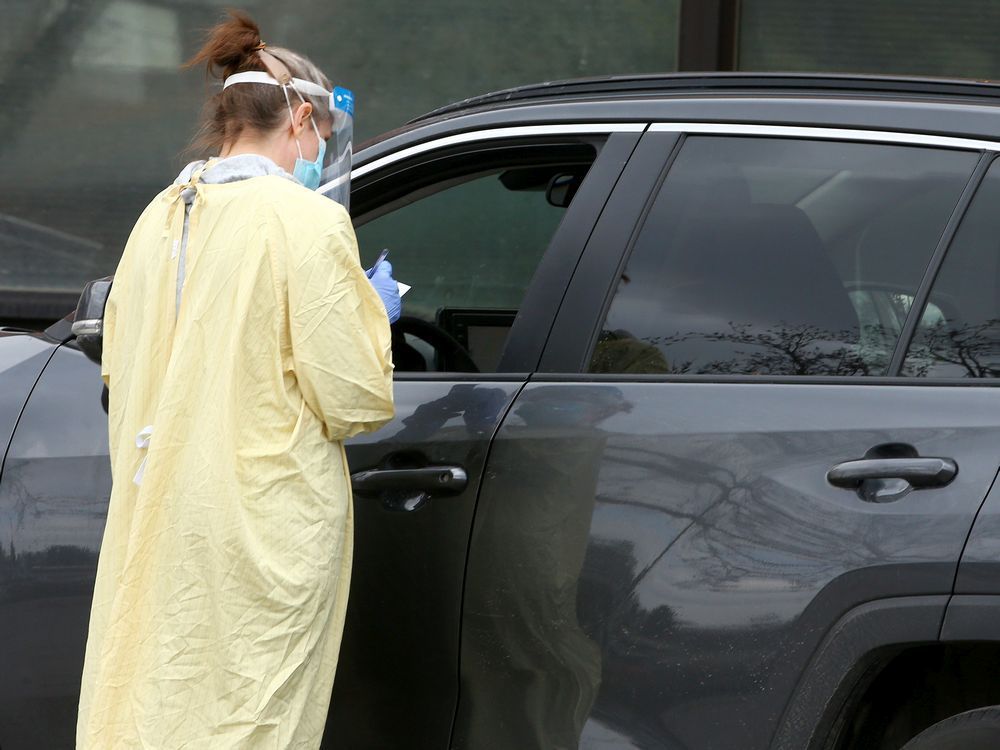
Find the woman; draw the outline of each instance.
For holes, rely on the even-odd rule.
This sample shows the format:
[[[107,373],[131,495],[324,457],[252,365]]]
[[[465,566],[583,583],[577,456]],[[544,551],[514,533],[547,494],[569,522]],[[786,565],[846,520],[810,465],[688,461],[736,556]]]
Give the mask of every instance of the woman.
[[[262,43],[256,25],[244,14],[231,13],[193,59],[224,79],[248,70],[268,74],[226,86],[210,100],[204,132],[223,158],[190,164],[142,213],[123,252],[106,309],[102,376],[110,391],[109,433],[113,488],[98,567],[80,699],[76,747],[89,748],[317,748],[322,738],[343,628],[352,558],[352,503],[343,439],[384,425],[393,415],[388,305],[399,306],[392,281],[384,303],[361,267],[350,217],[340,205],[303,186],[293,175],[312,182],[331,123],[328,79],[303,56]],[[383,281],[391,276],[387,266],[378,269]]]

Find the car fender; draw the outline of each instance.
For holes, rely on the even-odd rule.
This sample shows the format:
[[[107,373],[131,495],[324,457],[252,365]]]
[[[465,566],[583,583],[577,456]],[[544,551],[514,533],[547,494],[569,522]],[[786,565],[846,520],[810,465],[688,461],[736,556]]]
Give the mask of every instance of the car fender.
[[[861,677],[869,670],[876,669],[880,662],[879,653],[891,648],[938,641],[942,620],[948,607],[949,595],[941,595],[896,597],[871,601],[852,608],[831,627],[813,654],[783,713],[771,744],[772,750],[799,750],[822,747]],[[1000,596],[997,602],[993,616],[1000,612]],[[1000,632],[994,624],[994,633]]]
[[[0,331],[0,452],[0,456],[5,457],[17,423],[30,394],[46,365],[60,344],[44,335]],[[2,477],[2,463],[0,463],[0,477]]]

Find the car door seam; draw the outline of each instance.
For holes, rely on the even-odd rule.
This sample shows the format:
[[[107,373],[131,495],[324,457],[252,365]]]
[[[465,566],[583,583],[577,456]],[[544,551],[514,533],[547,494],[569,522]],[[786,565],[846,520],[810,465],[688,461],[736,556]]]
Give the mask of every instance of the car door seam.
[[[1000,474],[1000,469],[998,469],[972,520],[956,562],[952,584],[947,603],[942,612],[938,632],[938,640],[941,640],[943,633],[948,609],[952,601],[956,595],[957,584],[964,556],[976,526],[979,517],[985,507]]]
[[[530,377],[523,381],[512,395],[496,422],[495,427],[489,437],[483,463],[483,468],[475,488],[472,516],[470,521],[465,558],[463,568],[461,594],[459,602],[458,645],[457,652],[458,660],[456,666],[457,689],[448,741],[449,749],[453,746],[454,738],[462,696],[461,680],[462,674],[462,650],[464,626],[464,614],[467,578],[471,556],[472,541],[474,534],[480,496],[486,480],[495,441],[513,406],[530,381]]]

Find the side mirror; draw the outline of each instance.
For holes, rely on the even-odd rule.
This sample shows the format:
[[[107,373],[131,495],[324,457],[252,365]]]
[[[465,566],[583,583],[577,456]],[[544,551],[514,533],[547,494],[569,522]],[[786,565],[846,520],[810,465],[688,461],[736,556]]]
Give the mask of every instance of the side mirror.
[[[552,177],[546,188],[546,199],[550,205],[557,207],[565,208],[569,206],[578,189],[582,183],[582,176],[574,173],[560,173]]]
[[[113,276],[87,282],[80,297],[71,331],[75,335],[79,348],[88,358],[96,363],[101,364],[103,344],[103,322],[106,303],[112,287]]]

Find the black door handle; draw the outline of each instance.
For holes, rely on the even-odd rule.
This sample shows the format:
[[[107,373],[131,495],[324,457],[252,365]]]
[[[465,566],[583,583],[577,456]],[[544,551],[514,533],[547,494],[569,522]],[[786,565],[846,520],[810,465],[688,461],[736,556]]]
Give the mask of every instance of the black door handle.
[[[463,468],[456,466],[427,466],[418,468],[390,469],[373,469],[356,472],[351,476],[353,492],[363,495],[372,495],[388,490],[419,491],[430,495],[443,494],[456,494],[464,490],[468,483],[468,476]]]
[[[892,479],[905,481],[915,488],[943,487],[949,484],[957,475],[958,467],[955,461],[948,458],[926,457],[908,457],[906,458],[869,458],[844,462],[832,468],[827,474],[827,479],[831,485],[847,489],[858,489],[865,480]]]

